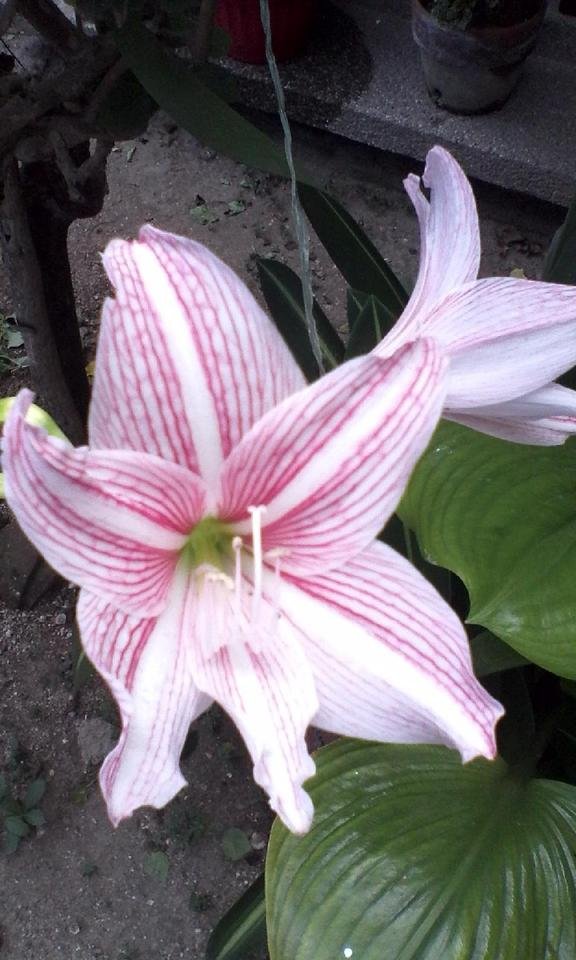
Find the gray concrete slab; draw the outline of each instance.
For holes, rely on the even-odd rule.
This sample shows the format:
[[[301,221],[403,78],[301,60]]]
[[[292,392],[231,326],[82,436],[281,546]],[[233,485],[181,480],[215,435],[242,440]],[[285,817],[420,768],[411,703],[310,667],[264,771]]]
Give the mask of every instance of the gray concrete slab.
[[[281,67],[290,118],[379,148],[420,159],[435,142],[446,145],[464,165],[468,174],[485,181],[556,203],[567,204],[576,188],[576,18],[559,15],[556,0],[551,2],[539,43],[526,64],[525,77],[507,104],[497,113],[471,117],[456,117],[436,107],[428,97],[421,74],[418,51],[411,36],[410,0],[338,0],[326,10],[307,56]],[[275,100],[266,68],[251,67],[226,61],[238,80],[243,102],[266,111],[275,110]]]

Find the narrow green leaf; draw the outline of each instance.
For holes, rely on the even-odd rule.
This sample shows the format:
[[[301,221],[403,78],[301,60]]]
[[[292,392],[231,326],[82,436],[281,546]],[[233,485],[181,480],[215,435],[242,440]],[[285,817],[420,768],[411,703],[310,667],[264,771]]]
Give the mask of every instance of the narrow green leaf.
[[[527,665],[529,661],[518,653],[508,645],[488,631],[482,631],[470,640],[470,644],[476,677],[482,677]]]
[[[279,331],[307,379],[311,381],[318,378],[320,372],[311,345],[306,320],[301,280],[288,266],[272,258],[257,258],[256,262],[262,291],[272,318]],[[327,370],[337,366],[344,358],[344,345],[316,300],[313,302],[313,314],[316,322],[322,354]]]
[[[37,779],[30,784],[26,792],[24,799],[24,805],[27,810],[37,807],[44,795],[46,790],[46,781],[42,779]]]
[[[164,49],[149,31],[136,20],[131,20],[114,33],[114,39],[127,64],[150,96],[182,127],[190,132],[204,144],[236,160],[276,174],[287,176],[288,170],[283,151],[265,134],[244,118],[202,80],[196,72],[180,58]]]
[[[441,747],[372,744],[342,739],[316,753],[317,773],[307,786],[316,809],[312,830],[303,837],[294,837],[276,820],[270,839],[266,869],[267,924],[270,960],[469,960],[574,960],[576,949],[576,789],[562,782],[517,779],[502,761],[480,760],[463,765],[456,753]]]
[[[219,921],[210,935],[206,950],[206,960],[241,960],[248,955],[260,949],[266,942],[266,916],[264,886],[264,876],[259,876]]]
[[[357,290],[351,287],[347,287],[347,310],[348,330],[351,331],[356,323],[359,315],[363,307],[370,295],[363,291]]]
[[[345,359],[369,353],[394,325],[396,317],[377,298],[369,294],[358,314],[356,321],[351,329],[345,353]]]
[[[408,299],[407,293],[393,271],[359,225],[345,209],[327,193],[302,183],[299,188],[299,195],[306,214],[319,238],[335,264],[351,287],[375,295],[395,319],[401,314]]]
[[[119,140],[131,139],[140,135],[145,131],[149,121],[157,108],[157,104],[139,82],[132,72],[128,71],[121,75],[102,105],[96,118],[96,124],[110,136],[114,139]]]
[[[80,649],[75,664],[73,678],[73,690],[75,694],[87,683],[94,674],[94,669],[90,661],[86,655],[83,649]]]
[[[563,223],[554,236],[547,253],[543,268],[542,279],[548,282],[568,284],[576,284],[576,197],[575,195],[568,209]]]

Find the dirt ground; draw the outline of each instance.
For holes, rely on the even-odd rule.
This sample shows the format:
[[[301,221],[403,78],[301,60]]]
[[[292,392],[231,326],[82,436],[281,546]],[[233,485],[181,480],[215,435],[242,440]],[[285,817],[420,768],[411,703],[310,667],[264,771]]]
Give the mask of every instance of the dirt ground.
[[[262,869],[270,817],[265,799],[253,783],[244,747],[227,717],[216,707],[199,720],[182,767],[190,784],[165,811],[142,810],[115,831],[108,822],[96,782],[98,766],[118,735],[115,711],[107,693],[94,676],[74,691],[74,590],[65,587],[28,613],[0,607],[0,770],[17,797],[39,776],[48,782],[41,806],[46,823],[31,834],[10,857],[0,854],[0,957],[14,960],[174,960],[202,957],[208,934],[218,918]],[[109,167],[110,192],[100,217],[74,225],[70,247],[87,360],[93,356],[100,306],[107,287],[98,254],[112,236],[132,237],[144,221],[200,239],[238,271],[258,296],[253,259],[255,255],[276,256],[296,266],[296,251],[290,222],[288,189],[282,181],[256,174],[207,150],[160,114],[145,137],[114,150]],[[417,223],[401,187],[402,176],[420,165],[305,130],[296,132],[296,152],[324,175],[332,190],[364,225],[376,244],[403,278],[414,278],[418,260]],[[539,276],[542,254],[561,218],[560,210],[484,187],[479,190],[484,250],[483,274],[506,274],[520,266],[529,278]],[[321,250],[312,245],[312,267],[319,300],[337,327],[345,328],[345,287]],[[251,849],[237,861],[226,856],[229,829],[241,830]],[[4,277],[0,282],[0,313],[11,313]],[[13,376],[0,381],[0,397],[14,384]]]

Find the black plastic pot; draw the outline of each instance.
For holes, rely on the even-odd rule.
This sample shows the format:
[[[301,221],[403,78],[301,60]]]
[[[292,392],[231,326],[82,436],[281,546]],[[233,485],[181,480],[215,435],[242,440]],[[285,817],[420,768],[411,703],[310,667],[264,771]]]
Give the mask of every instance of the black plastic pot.
[[[535,45],[546,12],[546,0],[542,0],[540,9],[532,16],[520,23],[508,26],[461,29],[441,23],[427,11],[420,0],[412,0],[412,28],[414,38],[418,46],[425,79],[430,96],[438,106],[452,113],[475,114],[496,110],[503,106],[515,88],[521,76],[525,59]]]

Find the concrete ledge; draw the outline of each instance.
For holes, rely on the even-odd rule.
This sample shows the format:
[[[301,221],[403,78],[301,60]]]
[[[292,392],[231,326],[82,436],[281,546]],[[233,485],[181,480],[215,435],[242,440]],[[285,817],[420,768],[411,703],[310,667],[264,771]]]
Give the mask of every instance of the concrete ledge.
[[[487,182],[559,204],[568,204],[576,188],[576,19],[558,14],[557,0],[551,2],[540,41],[527,62],[525,74],[516,92],[500,112],[474,117],[458,117],[443,112],[430,101],[424,86],[417,49],[412,39],[409,0],[337,0],[324,13],[308,55],[281,68],[290,118],[386,150],[420,159],[435,142],[447,146],[463,164],[468,174]],[[243,101],[250,106],[275,112],[276,104],[267,70],[226,61],[226,65],[238,80]]]

